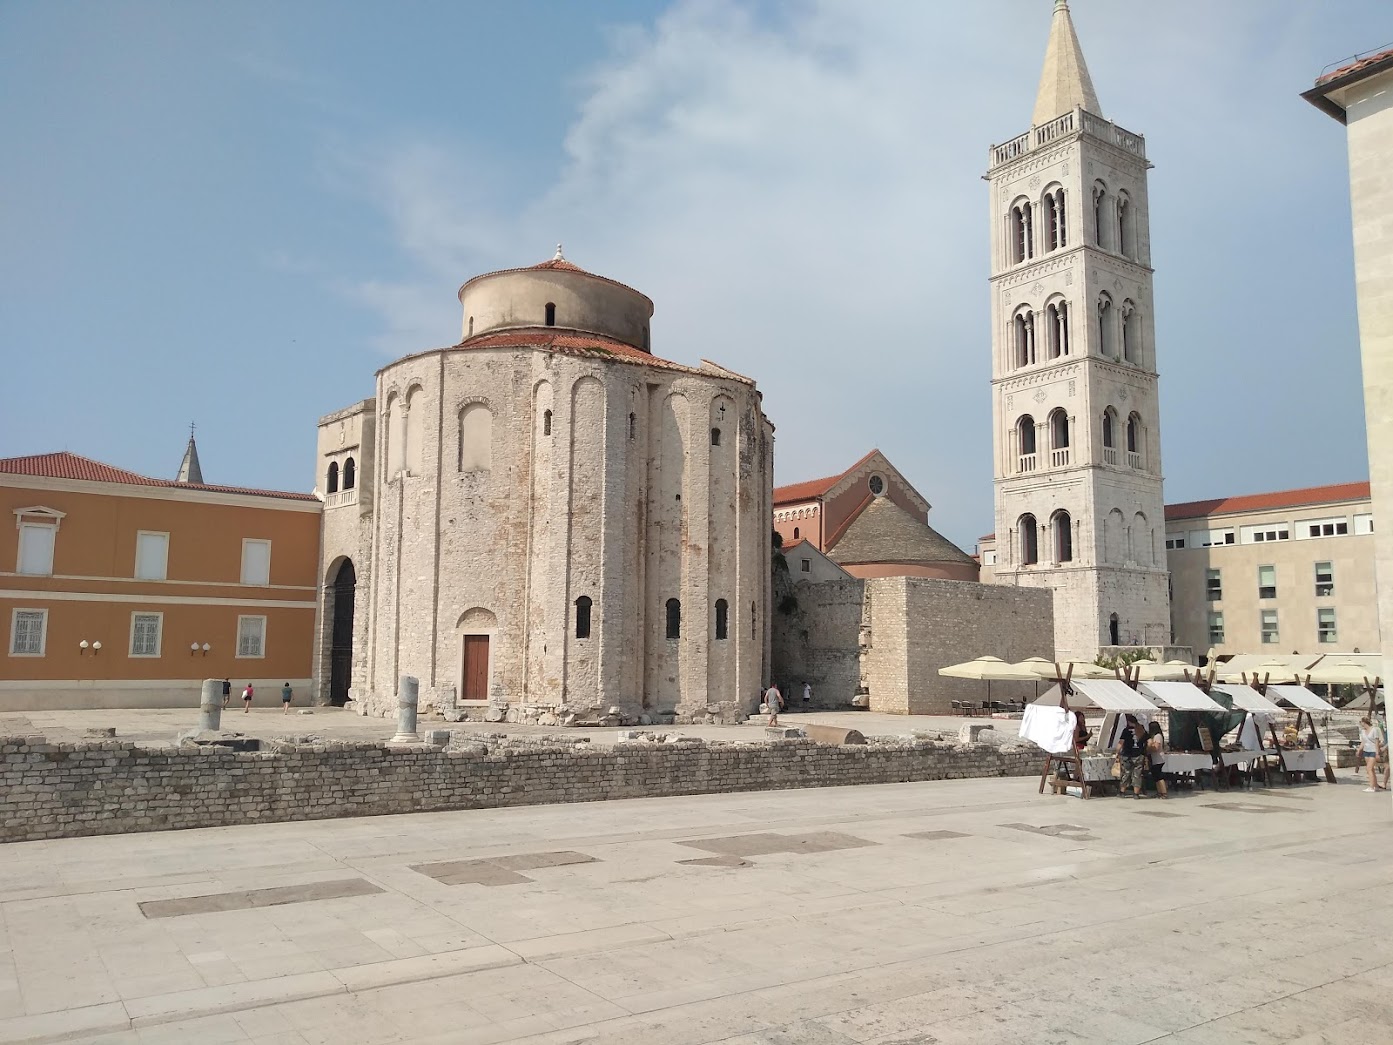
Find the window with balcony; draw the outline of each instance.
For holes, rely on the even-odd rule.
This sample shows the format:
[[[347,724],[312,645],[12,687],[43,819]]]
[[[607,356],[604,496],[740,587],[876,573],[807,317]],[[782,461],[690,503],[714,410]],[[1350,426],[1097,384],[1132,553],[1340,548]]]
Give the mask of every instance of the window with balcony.
[[[1036,470],[1036,425],[1031,415],[1024,415],[1017,421],[1016,426],[1018,457],[1017,472],[1030,472]]]
[[[1263,565],[1258,567],[1258,598],[1263,599],[1271,599],[1276,598],[1276,570],[1274,565]]]
[[[1051,463],[1053,467],[1067,466],[1070,462],[1070,427],[1069,417],[1061,407],[1051,412],[1049,419],[1049,426],[1051,446]]]
[[[1278,619],[1278,611],[1274,610],[1261,610],[1261,643],[1266,644],[1275,644],[1279,642]]]
[[[1318,642],[1322,644],[1332,644],[1337,641],[1336,618],[1336,612],[1334,608],[1320,608],[1317,612]]]

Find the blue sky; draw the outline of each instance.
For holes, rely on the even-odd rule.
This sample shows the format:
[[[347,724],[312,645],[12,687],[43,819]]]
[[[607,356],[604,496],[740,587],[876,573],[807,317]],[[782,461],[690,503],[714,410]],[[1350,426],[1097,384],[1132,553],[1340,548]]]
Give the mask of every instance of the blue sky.
[[[1051,0],[763,0],[759,3],[524,0],[506,3],[31,2],[0,3],[0,312],[6,379],[0,410],[0,457],[65,448],[148,474],[173,477],[193,419],[208,482],[296,489],[314,486],[314,420],[373,392],[373,372],[394,356],[458,340],[457,286],[477,272],[545,260],[560,239],[573,262],[636,286],[655,299],[654,351],[682,362],[707,357],[757,378],[775,426],[779,483],[836,472],[879,445],[934,504],[931,522],[967,548],[992,525],[986,193],[987,147],[1027,129],[1048,31]],[[1366,477],[1343,129],[1297,97],[1326,65],[1393,39],[1386,0],[1073,0],[1073,14],[1105,115],[1148,137],[1166,498],[1173,501]]]

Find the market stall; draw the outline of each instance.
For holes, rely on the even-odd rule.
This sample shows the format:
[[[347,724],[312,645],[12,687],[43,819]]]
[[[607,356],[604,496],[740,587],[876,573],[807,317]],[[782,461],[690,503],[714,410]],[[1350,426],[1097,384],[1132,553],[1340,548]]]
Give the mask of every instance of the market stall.
[[[1162,773],[1178,776],[1193,776],[1196,783],[1200,783],[1199,773],[1208,772],[1216,782],[1220,779],[1219,764],[1215,756],[1212,730],[1201,722],[1199,716],[1203,714],[1223,715],[1228,711],[1198,687],[1187,681],[1142,681],[1137,685],[1141,694],[1171,712],[1170,749],[1162,766]],[[1190,748],[1191,737],[1195,746]]]
[[[1268,726],[1270,734],[1281,760],[1281,767],[1289,783],[1297,773],[1313,773],[1323,770],[1326,780],[1332,784],[1336,780],[1334,770],[1328,763],[1315,728],[1314,713],[1334,713],[1334,707],[1303,686],[1292,684],[1270,684],[1265,687],[1265,696],[1279,704],[1292,708],[1296,714],[1295,727],[1288,727],[1281,742],[1277,736],[1274,723]],[[1303,742],[1299,739],[1303,717],[1308,729],[1307,739]]]
[[[1280,754],[1266,747],[1263,740],[1263,734],[1282,712],[1281,708],[1249,686],[1229,683],[1221,683],[1211,686],[1211,696],[1219,694],[1230,700],[1234,708],[1242,712],[1244,717],[1234,742],[1219,745],[1219,760],[1228,768],[1245,767],[1250,779],[1261,773],[1265,787],[1269,782],[1269,759],[1276,760],[1280,769]]]
[[[1053,773],[1056,781],[1055,792],[1060,793],[1069,786],[1078,786],[1085,800],[1100,785],[1112,783],[1111,769],[1113,760],[1110,748],[1101,745],[1097,753],[1079,752],[1073,743],[1071,712],[1092,709],[1105,711],[1110,718],[1119,714],[1131,713],[1149,719],[1161,710],[1125,683],[1115,678],[1093,679],[1066,679],[1028,706],[1022,722],[1021,735],[1038,743],[1049,736],[1040,726],[1053,721],[1061,733],[1060,739],[1043,746],[1047,752],[1039,788],[1041,794]],[[1068,747],[1063,743],[1063,731],[1068,728]]]

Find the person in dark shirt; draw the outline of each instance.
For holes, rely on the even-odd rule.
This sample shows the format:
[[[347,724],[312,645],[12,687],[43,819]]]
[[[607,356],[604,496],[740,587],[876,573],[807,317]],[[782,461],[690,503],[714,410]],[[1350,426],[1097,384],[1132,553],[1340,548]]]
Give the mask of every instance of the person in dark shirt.
[[[1136,799],[1141,799],[1144,776],[1149,759],[1146,732],[1134,715],[1127,713],[1125,727],[1116,748],[1120,759],[1121,773],[1119,781],[1119,795],[1125,797],[1128,788],[1131,787]]]

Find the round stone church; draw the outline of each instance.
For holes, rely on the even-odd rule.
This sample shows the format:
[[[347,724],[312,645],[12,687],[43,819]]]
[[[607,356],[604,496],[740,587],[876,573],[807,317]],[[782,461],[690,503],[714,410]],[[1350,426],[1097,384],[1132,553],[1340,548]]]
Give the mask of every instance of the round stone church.
[[[698,368],[660,359],[650,349],[653,302],[639,291],[571,264],[559,250],[544,264],[477,275],[460,289],[464,337],[455,345],[408,355],[377,372],[376,396],[320,420],[318,488],[325,500],[319,642],[320,696],[368,714],[395,714],[398,678],[409,674],[419,679],[422,707],[497,720],[582,722],[612,715],[650,722],[736,720],[756,708],[768,669],[772,431],[753,380],[704,360]]]

